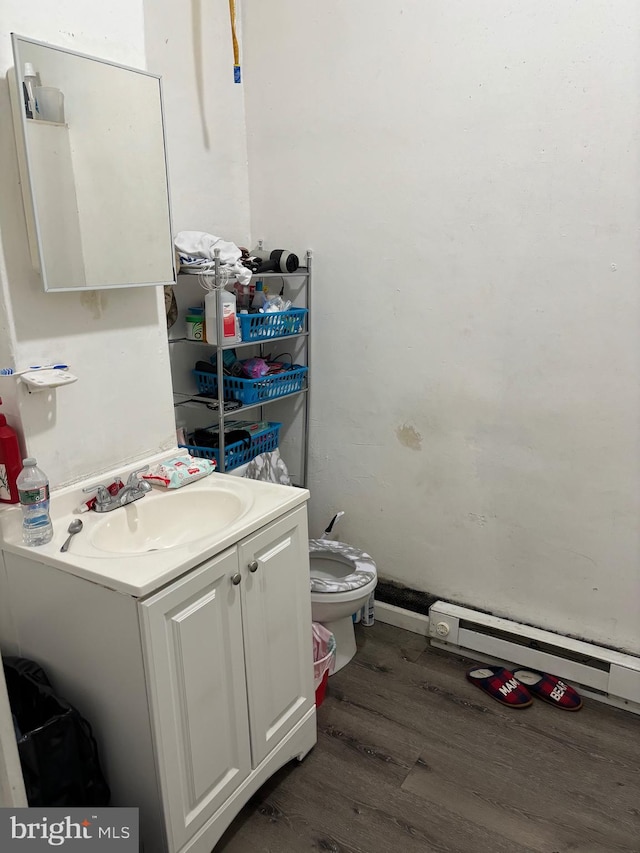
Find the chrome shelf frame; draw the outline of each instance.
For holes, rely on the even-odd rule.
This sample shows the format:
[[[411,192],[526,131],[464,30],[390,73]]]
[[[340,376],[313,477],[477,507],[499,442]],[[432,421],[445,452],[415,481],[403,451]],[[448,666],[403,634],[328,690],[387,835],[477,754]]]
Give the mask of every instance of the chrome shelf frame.
[[[217,470],[225,474],[225,447],[224,422],[227,417],[234,418],[250,410],[304,395],[303,425],[303,435],[301,459],[302,467],[300,485],[306,488],[308,477],[311,369],[310,324],[312,316],[312,274],[313,254],[311,249],[306,251],[306,267],[300,267],[294,272],[270,272],[253,274],[251,278],[288,279],[299,277],[306,279],[305,292],[306,311],[306,331],[293,334],[259,340],[225,344],[220,346],[204,341],[197,341],[184,337],[168,338],[169,344],[186,343],[208,348],[215,351],[216,358],[215,365],[218,378],[218,397],[174,391],[174,407],[187,406],[191,403],[210,406],[217,401],[217,406],[212,410],[215,414],[219,431],[219,453],[220,463]],[[223,364],[223,354],[225,350],[252,347],[260,347],[260,354],[264,355],[264,347],[277,343],[282,344],[289,340],[304,338],[304,349],[307,370],[305,387],[295,392],[224,411]],[[220,280],[220,251],[214,250],[214,267],[210,270],[191,270],[187,274],[210,275],[215,283]],[[218,298],[218,307],[216,319],[216,333],[218,341],[223,339],[223,315],[221,297],[222,288],[216,287]]]

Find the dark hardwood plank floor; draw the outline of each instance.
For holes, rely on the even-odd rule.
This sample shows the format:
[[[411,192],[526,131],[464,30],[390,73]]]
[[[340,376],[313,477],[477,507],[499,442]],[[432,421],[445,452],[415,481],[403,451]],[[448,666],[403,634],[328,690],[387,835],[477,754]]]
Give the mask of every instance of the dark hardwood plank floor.
[[[464,672],[471,662],[430,648],[424,638],[377,622],[372,628],[357,627],[359,651],[350,665],[330,679],[326,700],[318,712],[318,744],[301,764],[294,762],[281,769],[244,808],[215,849],[215,853],[295,853],[314,850],[335,853],[590,853],[640,853],[640,717],[586,699],[582,711],[568,714],[537,700],[531,708],[517,712],[503,707],[466,681]]]

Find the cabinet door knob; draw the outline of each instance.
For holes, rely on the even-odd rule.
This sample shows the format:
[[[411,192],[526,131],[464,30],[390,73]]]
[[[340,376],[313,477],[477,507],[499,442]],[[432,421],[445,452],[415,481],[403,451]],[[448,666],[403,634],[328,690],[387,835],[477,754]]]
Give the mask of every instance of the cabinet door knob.
[[[241,582],[241,574],[238,572],[232,576],[232,583],[235,585],[239,585]]]
[[[254,560],[248,564],[248,569],[249,567],[250,572],[255,573],[258,569],[259,565],[257,561]]]

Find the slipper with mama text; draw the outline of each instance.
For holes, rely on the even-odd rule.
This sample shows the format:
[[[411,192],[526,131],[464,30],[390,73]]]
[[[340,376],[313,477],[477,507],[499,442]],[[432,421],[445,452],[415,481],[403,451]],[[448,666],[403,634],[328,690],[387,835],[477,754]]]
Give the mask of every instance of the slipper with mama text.
[[[502,667],[492,666],[477,666],[466,672],[467,679],[500,703],[514,709],[526,708],[532,705],[533,700],[528,690],[517,680],[512,672]]]

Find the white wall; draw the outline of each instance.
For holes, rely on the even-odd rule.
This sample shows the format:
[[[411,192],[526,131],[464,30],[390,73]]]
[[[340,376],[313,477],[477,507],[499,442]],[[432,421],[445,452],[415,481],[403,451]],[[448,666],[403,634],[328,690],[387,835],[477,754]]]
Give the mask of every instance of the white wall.
[[[311,532],[318,534],[336,509],[348,511],[340,535],[375,555],[382,575],[444,598],[640,653],[639,495],[638,470],[640,315],[638,311],[639,143],[640,114],[635,83],[640,75],[640,6],[631,0],[562,3],[515,0],[397,0],[384,3],[301,0],[244,0],[243,45],[253,234],[292,248],[315,248],[315,282]]]
[[[244,107],[244,87],[233,83],[233,59],[228,0],[145,0],[146,49],[148,68],[162,75],[174,233],[183,230],[201,230],[241,245],[249,244],[249,198]],[[175,389],[189,393],[197,390],[191,373],[196,360],[208,355],[188,344],[173,344],[171,356]],[[172,331],[175,336],[184,336],[183,307],[201,303],[205,294],[194,276],[179,275],[176,294],[181,315]],[[216,417],[206,408],[193,405],[177,409],[177,420],[191,428],[212,425]]]
[[[164,76],[174,229],[203,229],[243,244],[252,235],[302,251],[309,245],[316,251],[312,466],[312,531],[318,533],[334,510],[347,509],[341,535],[373,553],[383,575],[446,598],[638,652],[638,346],[638,110],[633,88],[640,62],[635,43],[640,11],[630,0],[582,4],[501,0],[365,3],[243,0],[243,86],[232,84],[227,0],[144,4],[112,0],[98,6],[69,0],[55,5],[4,0],[0,67],[12,65],[9,30],[132,65],[146,66]],[[0,355],[19,367],[38,358],[65,359],[80,374],[80,383],[57,392],[52,406],[43,396],[12,400],[13,380],[1,380],[0,395],[20,412],[29,446],[57,484],[170,445],[173,425],[163,318],[155,290],[45,295],[29,266],[11,122],[0,123]],[[10,114],[5,82],[0,87],[1,114]],[[250,160],[251,224],[246,159]],[[249,149],[243,131],[245,98]]]
[[[39,0],[26,5],[15,0],[3,0],[3,33],[0,43],[0,112],[7,120],[0,123],[0,184],[4,187],[0,199],[0,330],[9,334],[0,346],[4,364],[20,368],[42,359],[68,362],[80,382],[51,394],[28,395],[15,387],[15,380],[0,380],[0,395],[7,401],[13,424],[21,430],[28,453],[35,455],[56,486],[175,445],[175,437],[162,292],[157,288],[53,294],[44,294],[38,275],[31,268],[18,175],[6,73],[13,64],[10,31],[135,67],[145,68],[144,31],[142,1],[110,0],[97,5],[68,0],[54,4]]]
[[[175,233],[182,230],[202,230],[242,246],[249,242],[249,200],[244,103],[244,87],[233,83],[233,59],[228,0],[147,0],[144,4],[147,62],[149,70],[162,75],[165,108],[173,225]]]

